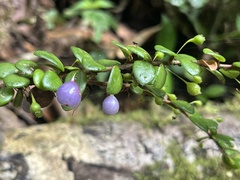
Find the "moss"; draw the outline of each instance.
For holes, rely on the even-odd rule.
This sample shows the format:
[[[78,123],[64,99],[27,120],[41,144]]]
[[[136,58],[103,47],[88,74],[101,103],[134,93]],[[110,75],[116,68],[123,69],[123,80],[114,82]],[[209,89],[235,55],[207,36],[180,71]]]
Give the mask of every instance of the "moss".
[[[200,180],[204,179],[211,180],[217,180],[221,177],[221,180],[234,180],[239,178],[240,172],[236,170],[234,171],[228,170],[224,165],[219,157],[206,158],[206,154],[200,148],[196,150],[196,154],[197,158],[193,162],[189,162],[186,158],[182,149],[180,145],[173,142],[168,146],[168,151],[171,156],[173,163],[173,168],[168,167],[168,165],[164,162],[156,162],[154,165],[148,166],[141,172],[135,174],[136,180],[157,180],[161,179],[165,180],[183,180],[181,179],[188,180]]]

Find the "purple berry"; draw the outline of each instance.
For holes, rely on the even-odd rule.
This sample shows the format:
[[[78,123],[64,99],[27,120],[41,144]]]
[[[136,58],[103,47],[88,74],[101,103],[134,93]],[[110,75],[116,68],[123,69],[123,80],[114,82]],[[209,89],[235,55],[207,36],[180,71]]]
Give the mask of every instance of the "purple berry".
[[[111,115],[116,114],[119,110],[119,103],[115,96],[114,95],[111,95],[107,96],[104,100],[102,104],[102,109],[105,114]]]
[[[77,107],[81,100],[81,96],[79,86],[75,83],[76,82],[70,81],[62,84],[58,89],[56,93],[57,97],[57,99],[61,105],[71,107]]]

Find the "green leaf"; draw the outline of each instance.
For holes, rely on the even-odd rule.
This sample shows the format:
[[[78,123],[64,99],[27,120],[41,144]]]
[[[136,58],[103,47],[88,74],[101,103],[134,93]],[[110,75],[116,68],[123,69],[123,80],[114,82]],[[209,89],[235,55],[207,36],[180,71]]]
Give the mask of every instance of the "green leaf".
[[[35,55],[46,60],[50,62],[54,65],[54,67],[62,71],[63,73],[64,71],[64,67],[62,63],[58,58],[59,57],[57,57],[53,54],[49,52],[41,50],[37,50],[39,51],[35,51],[34,54]]]
[[[23,100],[23,96],[24,98],[23,94],[23,90],[22,89],[18,89],[13,101],[13,105],[16,107],[19,107],[21,104]]]
[[[222,73],[221,73],[217,70],[211,70],[207,68],[207,70],[208,70],[217,77],[219,81],[223,84],[225,84],[225,78]]]
[[[231,137],[226,135],[220,134],[217,134],[213,135],[213,138],[220,144],[222,148],[233,148],[234,146],[233,141],[235,140]]]
[[[138,46],[134,45],[129,45],[125,47],[131,52],[137,55],[142,58],[144,59],[142,60],[152,61],[152,59],[149,53],[144,49]]]
[[[60,87],[58,86],[61,86],[62,82],[58,75],[53,71],[51,70],[47,70],[49,71],[46,71],[42,80],[42,85],[44,90],[54,91],[58,91],[56,90]]]
[[[153,83],[153,87],[157,89],[161,89],[164,85],[166,81],[167,76],[167,72],[163,64],[162,64],[158,67]]]
[[[27,78],[31,78],[33,77],[33,73],[36,68],[38,68],[38,65],[34,62],[30,60],[20,60],[15,64],[16,68],[20,71],[18,73],[22,76],[29,77]]]
[[[71,49],[74,55],[78,60],[81,65],[82,63],[82,65],[85,70],[94,71],[102,71],[106,70],[106,67],[100,64],[93,59],[90,54],[89,54],[85,51],[79,48],[72,46]]]
[[[240,62],[235,62],[234,61],[233,66],[240,68]],[[239,17],[240,17],[240,16],[239,15]]]
[[[203,50],[204,54],[207,54],[212,56],[216,59],[221,62],[225,62],[226,60],[224,57],[217,53],[208,48],[204,48]]]
[[[192,114],[194,113],[194,107],[189,103],[185,101],[181,100],[173,100],[171,101],[173,105],[177,107],[179,109],[189,113]]]
[[[149,90],[156,96],[161,97],[161,98],[165,96],[166,92],[164,90],[155,88],[154,89],[153,85],[148,85],[146,86],[148,89]]]
[[[171,56],[175,56],[176,54],[174,52],[167,48],[163,46],[159,45],[155,45],[154,47],[156,51],[159,51],[167,54]]]
[[[213,85],[209,85],[203,92],[203,94],[209,98],[217,98],[223,96],[227,91],[226,86],[221,85],[217,84],[211,84]]]
[[[85,91],[87,83],[87,77],[85,73],[83,71],[79,70],[73,70],[75,71],[71,71],[70,74],[69,72],[65,79],[65,83],[66,82],[73,80],[71,79],[74,78],[74,82],[77,83],[80,89],[81,94],[83,94],[84,90]]]
[[[120,48],[124,55],[128,60],[132,60],[132,56],[131,53],[127,47],[116,41],[112,41],[112,43],[116,45]]]
[[[177,54],[175,57],[175,59],[179,60],[184,69],[190,74],[194,76],[200,73],[200,68],[198,64],[196,63],[196,59],[193,57],[189,55],[185,54]]]
[[[154,78],[155,76],[155,71],[153,65],[145,61],[143,61],[137,60],[139,61],[135,61],[133,65],[133,72],[134,76],[139,84],[144,85],[150,84]]]
[[[169,49],[175,49],[177,36],[176,33],[176,29],[173,23],[168,16],[164,15],[162,15],[161,18],[161,28],[159,32],[157,33],[156,38],[156,44],[160,44],[165,47]]]
[[[6,62],[2,62],[4,63],[0,63],[0,79],[2,79],[8,75],[13,74],[18,72],[18,71],[14,64]]]
[[[97,61],[98,63],[104,65],[102,66],[111,67],[117,65],[117,66],[122,64],[119,62],[120,61],[106,59],[102,59]]]
[[[44,71],[40,69],[36,69],[33,74],[33,81],[37,88],[42,89],[43,87],[42,82],[45,72]]]
[[[143,89],[137,85],[136,85],[132,83],[131,83],[130,87],[131,91],[135,93],[136,94],[141,95],[143,93]]]
[[[213,129],[217,130],[218,126],[217,122],[213,121],[215,120],[210,119],[206,119],[199,115],[199,114],[196,113],[191,115],[190,114],[189,118],[195,125],[204,131],[207,132],[211,129]]]
[[[27,78],[20,76],[16,74],[11,74],[7,76],[3,79],[4,84],[9,87],[14,88],[21,88],[29,85],[30,84],[30,80]]]
[[[231,79],[234,79],[238,77],[240,73],[240,71],[238,70],[225,70],[221,68],[222,69],[219,69],[220,72],[227,77]]]
[[[121,91],[123,83],[122,74],[121,76],[121,71],[118,66],[114,66],[111,71],[108,82],[106,91],[107,91],[108,94],[117,94]]]
[[[0,106],[3,106],[9,103],[12,99],[14,95],[14,90],[12,88],[6,87],[2,87],[4,88],[0,88]]]

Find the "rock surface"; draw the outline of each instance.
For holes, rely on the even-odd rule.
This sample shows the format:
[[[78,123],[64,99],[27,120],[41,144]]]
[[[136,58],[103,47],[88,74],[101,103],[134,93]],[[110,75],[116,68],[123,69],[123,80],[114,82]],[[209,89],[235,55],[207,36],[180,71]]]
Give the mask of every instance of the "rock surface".
[[[21,124],[17,124],[15,128],[1,118],[0,119],[1,126],[8,129],[2,130],[0,161],[0,179],[49,180],[86,180],[90,179],[99,180],[134,180],[134,172],[140,171],[147,165],[151,165],[158,161],[164,160],[169,168],[175,167],[166,149],[173,140],[182,146],[186,158],[192,162],[196,157],[193,149],[198,147],[198,143],[194,139],[204,136],[200,131],[196,131],[195,127],[190,124],[189,121],[180,116],[179,118],[166,125],[161,129],[154,129],[146,128],[141,124],[136,122],[130,121],[117,122],[113,121],[104,121],[86,126],[80,126],[79,124],[61,123],[54,123],[25,127]],[[240,124],[237,116],[229,111],[224,111],[221,115],[225,121],[219,125],[219,132],[229,135],[236,139],[236,147],[239,148],[240,142]],[[211,141],[207,141],[203,144],[207,155],[211,156],[213,155],[219,157],[219,152],[214,150],[215,146]]]

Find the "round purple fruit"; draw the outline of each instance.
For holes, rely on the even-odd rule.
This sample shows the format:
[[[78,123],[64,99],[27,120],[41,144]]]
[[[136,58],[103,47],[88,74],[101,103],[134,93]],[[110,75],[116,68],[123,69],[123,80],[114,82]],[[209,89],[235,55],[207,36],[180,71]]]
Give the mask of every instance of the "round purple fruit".
[[[79,86],[73,81],[69,81],[62,84],[58,89],[56,93],[57,99],[59,103],[63,106],[72,107],[77,107],[78,105],[81,101],[81,95]]]
[[[111,95],[107,96],[104,100],[102,104],[102,109],[105,114],[111,115],[116,114],[119,110],[119,103],[117,99],[114,95]]]

